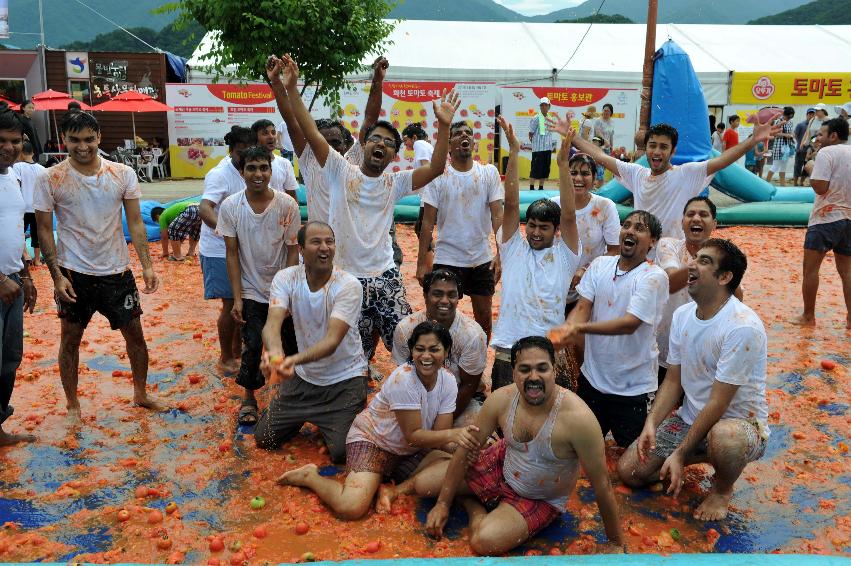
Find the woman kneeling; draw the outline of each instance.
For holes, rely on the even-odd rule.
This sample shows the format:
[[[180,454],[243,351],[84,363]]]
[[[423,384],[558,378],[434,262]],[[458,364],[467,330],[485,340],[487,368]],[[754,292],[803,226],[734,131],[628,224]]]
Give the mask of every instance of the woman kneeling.
[[[342,486],[337,480],[320,476],[316,464],[310,464],[282,475],[278,480],[280,484],[309,488],[342,519],[355,520],[366,514],[383,480],[401,481],[414,472],[428,448],[452,451],[459,445],[472,450],[478,446],[473,433],[478,430],[472,425],[462,428],[452,428],[457,392],[456,379],[443,366],[453,343],[448,330],[433,322],[423,322],[415,328],[408,342],[411,360],[397,368],[388,378],[367,408],[356,417],[347,436],[347,478]]]

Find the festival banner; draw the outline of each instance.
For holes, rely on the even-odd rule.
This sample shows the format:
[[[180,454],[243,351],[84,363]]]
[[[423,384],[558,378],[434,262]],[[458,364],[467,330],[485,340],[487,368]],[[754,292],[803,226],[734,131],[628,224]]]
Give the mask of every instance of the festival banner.
[[[776,72],[772,73],[745,73],[733,72],[731,95],[731,104],[757,104],[762,106],[773,105],[779,106],[788,105],[810,105],[822,102],[830,106],[842,104],[851,98],[851,73]]]
[[[235,125],[247,127],[259,119],[268,119],[277,125],[282,121],[270,87],[262,84],[166,84],[166,102],[175,110],[168,113],[168,122],[170,146],[169,150],[172,175],[178,178],[201,178],[228,153],[223,137]],[[328,109],[317,103],[312,112],[315,118],[328,117]],[[309,87],[304,94],[306,101],[311,100],[314,89]]]
[[[519,169],[521,178],[529,178],[531,163],[531,144],[529,140],[530,124],[533,117],[540,111],[539,100],[543,97],[549,98],[551,104],[550,113],[562,118],[570,119],[575,130],[579,132],[583,117],[582,113],[587,112],[590,106],[594,106],[598,118],[604,104],[609,103],[615,108],[612,118],[614,126],[614,143],[615,153],[619,155],[622,151],[628,155],[634,148],[634,137],[638,122],[639,93],[637,89],[580,87],[518,86],[507,86],[502,88],[501,114],[512,124],[521,145]],[[502,156],[507,156],[508,143],[504,133],[500,133]],[[557,179],[559,175],[553,152],[550,179]]]
[[[444,90],[456,89],[460,96],[460,106],[455,115],[454,121],[466,120],[473,130],[475,143],[474,159],[482,163],[489,163],[493,160],[495,108],[495,85],[491,83],[468,83],[413,81],[385,81],[383,85],[382,107],[379,119],[388,121],[401,132],[409,124],[419,122],[428,134],[431,144],[435,143],[438,124],[433,111],[433,101],[439,100]],[[354,83],[341,93],[342,122],[357,137],[363,121],[363,115],[372,83]],[[413,151],[403,147],[388,169],[394,171],[413,169]]]

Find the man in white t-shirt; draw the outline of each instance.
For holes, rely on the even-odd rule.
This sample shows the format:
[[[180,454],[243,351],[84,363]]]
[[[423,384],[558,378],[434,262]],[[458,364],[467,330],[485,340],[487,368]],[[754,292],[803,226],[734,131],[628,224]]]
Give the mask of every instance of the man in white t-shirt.
[[[309,221],[299,229],[298,244],[305,263],[279,271],[271,286],[268,316],[263,331],[263,342],[266,350],[261,367],[273,385],[282,379],[269,405],[261,415],[254,433],[257,447],[273,451],[297,434],[306,421],[316,425],[323,436],[332,462],[339,464],[346,461],[346,437],[353,420],[366,405],[367,389],[367,361],[363,354],[357,326],[361,310],[362,287],[356,278],[334,266],[336,242],[333,230],[325,222]],[[281,330],[283,321],[292,316],[299,353],[284,357]]]
[[[419,237],[419,249],[417,269],[417,278],[421,283],[428,269],[448,269],[459,275],[464,293],[470,296],[475,320],[490,338],[492,319],[492,299],[500,272],[499,253],[493,254],[490,242],[490,232],[496,234],[502,223],[504,194],[498,170],[491,164],[483,165],[473,159],[474,138],[472,129],[466,121],[459,121],[450,126],[450,163],[443,174],[428,185],[422,192],[421,200],[424,204],[423,222]],[[435,224],[439,230],[431,267],[429,249]]]
[[[20,182],[21,191],[25,202],[24,225],[24,230],[30,229],[30,244],[33,249],[32,266],[40,266],[40,248],[33,204],[33,196],[37,178],[46,168],[34,161],[33,146],[29,141],[24,141],[19,159],[12,167]]]
[[[23,234],[26,204],[17,178],[12,168],[22,149],[24,126],[17,113],[6,108],[0,108],[0,447],[35,440],[34,436],[10,434],[3,430],[3,424],[15,411],[10,403],[17,371],[23,356],[24,312],[28,310],[32,314],[37,298],[37,292],[29,273]]]
[[[234,125],[224,138],[229,153],[219,164],[208,172],[204,181],[204,190],[198,210],[202,220],[199,245],[199,252],[203,278],[205,300],[221,299],[222,304],[217,320],[220,354],[215,368],[223,375],[232,375],[240,368],[237,359],[241,354],[241,345],[240,336],[231,313],[233,306],[233,295],[226,264],[226,249],[223,237],[217,232],[218,214],[218,207],[228,197],[245,189],[245,182],[239,170],[240,154],[252,143],[252,133],[249,129]]]
[[[663,270],[647,261],[647,255],[658,240],[661,232],[659,220],[646,211],[636,210],[623,220],[620,236],[620,254],[616,256],[601,256],[593,261],[577,287],[580,298],[564,325],[554,333],[560,343],[584,343],[584,357],[577,393],[588,405],[597,417],[604,435],[610,431],[619,446],[626,447],[638,437],[658,383],[656,332],[668,294],[668,278]]]
[[[406,149],[413,150],[414,154],[413,162],[415,167],[426,166],[431,160],[434,150],[431,144],[428,140],[428,135],[420,122],[408,124],[401,133]],[[414,230],[416,235],[419,236],[421,231],[423,221],[424,209],[425,204],[421,198],[417,221],[415,223]],[[433,247],[429,240],[429,253],[433,253]],[[430,184],[423,188],[421,195],[432,185]]]
[[[568,160],[570,140],[575,134],[568,121],[559,120],[552,130],[566,136],[557,155],[559,170],[560,205],[546,198],[534,202],[527,207],[525,237],[520,230],[520,213],[518,155],[520,146],[512,125],[501,116],[497,119],[509,142],[509,158],[505,178],[505,204],[501,232],[497,235],[502,263],[502,294],[500,310],[494,329],[490,344],[495,351],[495,359],[491,374],[492,392],[513,382],[511,348],[521,338],[546,335],[550,330],[563,322],[568,290],[579,263],[580,244],[576,222],[573,185],[570,177]],[[556,378],[559,385],[568,386],[571,380],[565,355],[560,352],[556,360]]]
[[[275,274],[282,269],[298,264],[297,234],[301,224],[299,207],[296,201],[284,192],[272,189],[269,184],[272,174],[272,156],[265,147],[254,147],[244,150],[240,163],[246,189],[225,199],[220,206],[217,230],[225,238],[228,273],[234,298],[231,314],[234,320],[241,328],[243,346],[240,369],[235,382],[246,390],[238,418],[238,425],[254,425],[257,421],[257,403],[254,392],[265,384],[260,368],[262,349],[262,330],[268,315],[269,291]],[[292,321],[282,330],[286,354],[294,354],[297,350]]]
[[[102,159],[97,153],[101,137],[100,126],[91,113],[77,112],[65,114],[60,127],[69,156],[66,160],[48,169],[39,177],[34,195],[34,205],[43,255],[53,280],[58,314],[61,324],[59,370],[67,402],[68,416],[71,421],[79,421],[81,411],[77,393],[79,365],[79,349],[85,329],[96,311],[108,318],[112,330],[119,330],[125,339],[127,355],[133,376],[133,400],[136,405],[158,411],[166,409],[147,394],[148,351],[140,319],[142,310],[136,283],[129,267],[130,259],[122,227],[122,205],[132,242],[142,266],[145,293],[154,293],[159,283],[148,249],[147,234],[141,216],[139,200],[141,195],[136,174],[131,167]],[[58,241],[54,241],[54,213],[55,211]]]
[[[721,520],[726,516],[735,483],[748,463],[760,458],[764,454],[768,438],[766,389],[767,337],[763,324],[756,313],[733,296],[747,267],[747,257],[728,240],[710,239],[700,249],[688,270],[688,291],[693,300],[675,311],[671,330],[667,377],[660,388],[638,439],[631,445],[618,462],[618,475],[625,484],[636,487],[661,480],[671,480],[667,492],[676,498],[683,485],[683,467],[698,463],[710,463],[714,469],[712,489],[693,514],[696,519],[707,521]],[[671,415],[682,399],[682,405]]]
[[[848,145],[849,123],[840,117],[823,122],[817,137],[821,147],[816,156],[809,183],[816,194],[804,243],[802,291],[804,307],[803,313],[791,321],[794,325],[815,325],[815,307],[819,283],[819,269],[828,251],[833,251],[838,272],[843,285],[846,310],[846,328],[851,330],[851,145]]]
[[[262,119],[253,123],[251,127],[254,137],[253,143],[266,149],[272,157],[272,175],[269,185],[273,190],[282,191],[297,201],[297,184],[292,163],[288,160],[274,153],[277,142],[275,126],[270,120]]]
[[[707,186],[716,172],[734,163],[761,142],[767,143],[770,137],[780,132],[780,127],[768,124],[755,124],[752,136],[718,156],[707,161],[686,163],[675,167],[670,162],[676,150],[679,132],[668,124],[654,124],[645,134],[646,157],[649,163],[649,169],[640,164],[625,162],[607,154],[594,144],[580,138],[572,140],[574,145],[579,151],[592,155],[596,162],[612,172],[633,195],[635,210],[645,210],[658,218],[662,225],[662,237],[685,238],[681,226],[682,210],[689,199],[700,194]]]
[[[462,295],[463,289],[459,278],[455,272],[443,269],[435,269],[423,278],[425,310],[413,313],[400,321],[394,332],[392,356],[394,362],[401,365],[410,361],[411,353],[408,347],[408,340],[418,324],[427,321],[437,322],[449,331],[452,338],[452,346],[446,361],[447,369],[455,376],[458,386],[455,414],[455,426],[471,424],[483,402],[483,398],[480,394],[481,377],[487,364],[487,339],[483,330],[476,321],[457,310],[458,303]]]
[[[421,188],[444,172],[448,147],[449,127],[460,101],[458,94],[451,90],[433,103],[434,114],[438,122],[437,142],[432,160],[428,166],[406,171],[390,172],[386,170],[402,146],[400,133],[389,122],[377,121],[364,132],[363,160],[360,166],[353,165],[331,148],[317,128],[301,98],[297,84],[299,67],[288,55],[283,60],[284,84],[299,125],[317,159],[330,192],[330,223],[338,238],[337,263],[342,269],[356,276],[362,284],[364,294],[359,328],[367,360],[374,354],[376,343],[373,331],[376,327],[387,350],[392,350],[392,335],[400,319],[411,313],[399,269],[394,262],[389,231],[393,223],[394,207],[399,200]]]

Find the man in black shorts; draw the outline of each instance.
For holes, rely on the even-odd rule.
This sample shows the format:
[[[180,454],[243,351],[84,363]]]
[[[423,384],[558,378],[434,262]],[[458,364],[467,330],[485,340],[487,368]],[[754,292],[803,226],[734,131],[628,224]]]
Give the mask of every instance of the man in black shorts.
[[[77,394],[79,350],[84,331],[96,311],[108,318],[112,330],[120,330],[126,342],[126,349],[133,376],[133,400],[136,405],[158,411],[166,408],[147,394],[148,351],[140,319],[142,311],[135,280],[129,268],[129,252],[123,234],[121,209],[123,205],[132,241],[143,268],[144,293],[153,293],[158,287],[158,278],[153,269],[139,203],[141,194],[135,172],[130,167],[101,159],[97,153],[101,138],[99,124],[91,114],[83,112],[67,113],[60,125],[69,155],[68,159],[52,167],[39,177],[34,197],[34,205],[43,255],[54,283],[58,314],[61,320],[59,367],[70,421],[79,421],[81,411]],[[53,211],[57,216],[58,253],[53,233]]]
[[[851,148],[848,144],[849,124],[843,118],[834,118],[823,123],[818,134],[818,142],[821,147],[816,157],[812,171],[810,184],[816,194],[804,243],[802,291],[804,307],[803,313],[792,320],[793,324],[810,326],[815,324],[815,306],[819,283],[819,269],[827,253],[833,250],[837,270],[842,282],[846,307],[846,328],[851,329]]]
[[[504,193],[498,170],[491,164],[483,165],[473,159],[474,140],[472,128],[466,121],[459,121],[450,126],[450,148],[451,164],[447,165],[446,172],[424,188],[421,197],[424,207],[422,228],[419,234],[419,251],[416,277],[421,283],[428,270],[429,248],[435,223],[438,229],[432,269],[446,269],[456,273],[466,294],[470,296],[475,319],[490,340],[492,324],[492,299],[495,289],[495,282],[500,276],[499,252],[493,253],[489,237],[491,232],[495,234],[502,224]]]

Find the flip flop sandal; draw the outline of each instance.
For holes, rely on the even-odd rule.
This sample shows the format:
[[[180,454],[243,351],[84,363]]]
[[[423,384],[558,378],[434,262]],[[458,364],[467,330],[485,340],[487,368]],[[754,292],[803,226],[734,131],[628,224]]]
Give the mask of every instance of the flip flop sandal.
[[[255,425],[259,418],[258,409],[256,402],[253,404],[249,402],[244,402],[240,409],[238,416],[238,424],[243,425]]]

